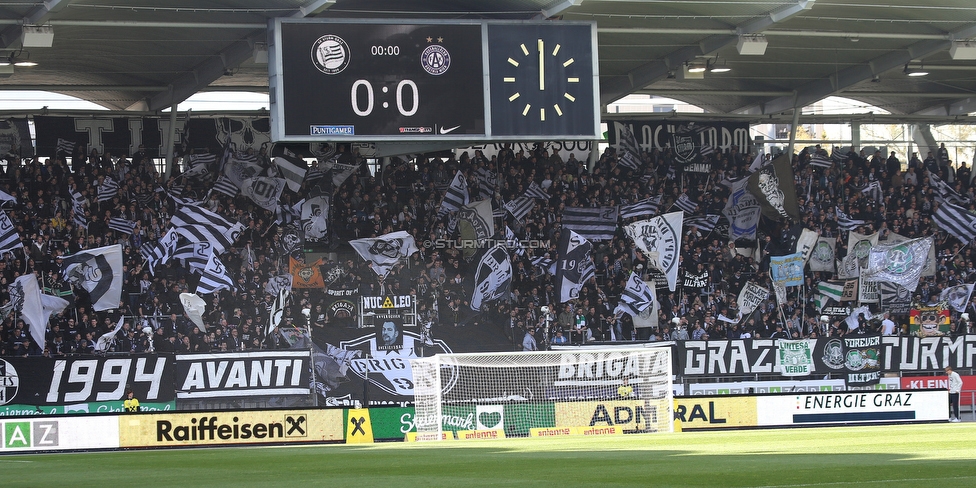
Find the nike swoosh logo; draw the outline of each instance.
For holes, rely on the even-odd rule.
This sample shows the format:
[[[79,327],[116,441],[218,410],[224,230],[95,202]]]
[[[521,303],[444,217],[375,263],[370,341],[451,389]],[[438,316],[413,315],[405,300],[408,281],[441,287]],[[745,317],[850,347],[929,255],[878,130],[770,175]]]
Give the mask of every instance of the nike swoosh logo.
[[[460,125],[450,128],[445,128],[441,127],[440,130],[440,134],[447,134],[452,132],[460,127]]]

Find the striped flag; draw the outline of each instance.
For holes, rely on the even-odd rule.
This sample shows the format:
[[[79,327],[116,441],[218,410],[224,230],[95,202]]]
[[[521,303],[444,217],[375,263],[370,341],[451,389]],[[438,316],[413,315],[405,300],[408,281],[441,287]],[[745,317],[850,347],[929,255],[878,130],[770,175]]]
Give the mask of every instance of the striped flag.
[[[653,287],[649,287],[642,281],[637,273],[632,273],[627,283],[620,296],[620,301],[628,306],[633,310],[638,314],[653,306],[655,299]]]
[[[976,215],[974,215],[964,208],[947,202],[944,202],[939,204],[937,209],[933,212],[932,219],[938,226],[964,243],[970,243],[976,236]]]
[[[835,208],[836,216],[836,221],[840,230],[845,231],[852,231],[863,225],[868,224],[865,220],[853,219],[838,208]]]
[[[102,184],[98,185],[98,201],[101,202],[111,201],[117,194],[119,189],[119,185],[112,177],[105,177]]]
[[[213,189],[212,190],[232,198],[236,197],[239,191],[238,186],[234,184],[232,180],[225,175],[221,174],[214,184]]]
[[[212,165],[216,163],[216,155],[211,153],[203,153],[201,154],[192,154],[187,156],[185,162],[185,166],[184,177],[198,177],[208,174]]]
[[[531,211],[534,208],[535,204],[534,200],[528,197],[518,197],[504,204],[504,208],[518,221],[522,221]]]
[[[656,197],[652,197],[627,205],[621,205],[619,209],[619,216],[621,219],[625,219],[641,217],[650,217],[658,214],[661,197],[660,195]]]
[[[839,302],[843,294],[845,283],[844,281],[822,281],[817,284],[817,291],[821,294],[838,302]]]
[[[180,261],[192,272],[202,274],[208,264],[211,251],[211,247],[209,242],[198,242],[185,244],[178,247],[172,252],[172,258]]]
[[[277,166],[280,174],[284,178],[289,189],[294,192],[298,192],[308,171],[303,162],[299,158],[275,157],[273,160]]]
[[[620,127],[620,134],[617,149],[620,154],[618,158],[618,163],[623,166],[633,170],[639,169],[642,163],[637,140],[635,135],[629,125],[616,122],[613,123]]]
[[[108,225],[110,229],[118,232],[131,235],[134,231],[137,222],[118,217],[112,217],[109,221]]]
[[[80,227],[87,229],[88,223],[85,214],[84,206],[86,202],[85,197],[79,192],[72,189],[69,192],[72,198],[72,210],[71,210],[73,222]]]
[[[555,260],[550,259],[546,257],[541,257],[537,256],[532,258],[531,261],[532,266],[540,269],[552,275],[556,274],[555,273]]]
[[[683,194],[675,201],[674,205],[687,214],[694,214],[697,210],[699,204],[691,199],[687,194]]]
[[[701,215],[697,216],[685,216],[683,225],[686,228],[694,226],[705,232],[711,232],[717,224],[720,217],[719,215]]]
[[[506,231],[506,245],[509,251],[514,251],[515,255],[524,257],[526,253],[524,248],[512,229],[506,225],[505,229]]]
[[[582,287],[589,279],[595,277],[595,268],[591,256],[593,244],[582,235],[567,229],[562,233],[558,246],[559,262],[556,267],[555,280],[555,289],[559,304],[569,300],[579,298]]]
[[[809,162],[810,166],[818,167],[823,168],[829,168],[833,165],[833,161],[823,155],[818,153],[814,153],[811,157]]]
[[[62,152],[68,155],[72,154],[77,143],[59,137],[57,143],[57,152]]]
[[[948,202],[954,205],[965,207],[970,203],[969,199],[957,193],[954,189],[935,174],[929,173],[929,183],[935,192],[936,200],[940,202]]]
[[[590,241],[599,240],[612,240],[617,227],[617,207],[566,207],[563,212],[562,217],[563,228],[574,231]]]
[[[847,159],[847,153],[842,152],[841,148],[834,146],[831,153],[831,160],[838,163],[843,164]]]
[[[175,230],[171,228],[154,244],[146,243],[141,246],[140,251],[143,258],[146,259],[149,266],[150,273],[154,274],[155,265],[167,263],[175,251],[179,237]]]
[[[235,288],[233,279],[229,276],[226,268],[219,260],[216,253],[212,252],[209,258],[206,266],[198,283],[196,291],[197,295],[209,294],[221,289],[226,289],[231,290]]]
[[[0,254],[10,251],[14,249],[24,247],[19,234],[6,212],[0,211]]]
[[[439,219],[451,212],[459,210],[462,206],[470,203],[470,197],[468,192],[468,188],[466,180],[462,172],[458,171],[447,189],[446,193],[443,198],[440,208],[437,215]]]
[[[236,241],[244,226],[240,223],[229,220],[203,207],[195,205],[183,205],[178,207],[171,219],[171,223],[176,232],[193,242],[210,242],[214,247],[215,252],[222,253]]]
[[[479,199],[489,199],[493,196],[497,183],[497,175],[495,172],[483,167],[477,170],[477,174],[479,182],[480,192]]]
[[[873,181],[861,190],[861,193],[875,201],[879,203],[883,201],[883,191],[879,181]]]
[[[539,184],[534,181],[532,181],[529,186],[524,195],[528,197],[540,199],[545,200],[549,200],[550,196]]]

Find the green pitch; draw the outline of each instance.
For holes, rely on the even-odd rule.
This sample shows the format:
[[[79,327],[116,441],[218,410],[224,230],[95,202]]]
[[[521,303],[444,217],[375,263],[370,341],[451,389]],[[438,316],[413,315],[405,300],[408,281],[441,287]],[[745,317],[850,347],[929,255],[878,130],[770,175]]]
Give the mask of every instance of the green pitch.
[[[577,486],[699,486],[706,487],[773,486],[792,487],[875,486],[911,486],[976,486],[976,423],[711,432],[570,439],[527,439],[409,444],[395,443],[353,446],[333,445],[287,448],[233,448],[0,456],[2,487],[66,486],[210,487],[347,486],[371,487],[543,486],[551,488]]]

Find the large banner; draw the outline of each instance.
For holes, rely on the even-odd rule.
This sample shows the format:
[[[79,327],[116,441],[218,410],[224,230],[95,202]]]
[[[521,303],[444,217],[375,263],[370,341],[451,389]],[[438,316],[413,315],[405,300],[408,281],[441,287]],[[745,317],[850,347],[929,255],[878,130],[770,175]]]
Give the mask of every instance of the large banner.
[[[672,149],[676,163],[682,166],[685,171],[694,172],[709,172],[711,168],[704,161],[705,157],[716,151],[725,152],[734,147],[741,154],[747,154],[750,141],[748,123],[734,122],[654,120],[645,121],[637,120],[622,120],[609,123],[608,144],[616,147],[620,140],[624,127],[629,127],[636,137],[640,149],[649,151],[655,149],[661,152],[667,148]]]
[[[308,350],[302,351],[260,351],[226,354],[185,354],[176,356],[176,377],[177,399],[234,398],[260,396],[272,396],[279,397],[295,395],[308,395],[310,391],[311,356]]]
[[[0,119],[0,159],[9,154],[17,155],[23,157],[29,157],[34,155],[34,151],[31,138],[28,121],[26,118],[21,119],[15,118],[9,119]]]
[[[174,394],[175,370],[172,356],[152,355],[135,355],[122,357],[92,357],[59,359],[36,357],[13,357],[0,359],[0,413],[16,414],[24,409],[46,414],[79,413],[121,411],[121,402],[126,388],[130,386],[147,409],[172,409]]]

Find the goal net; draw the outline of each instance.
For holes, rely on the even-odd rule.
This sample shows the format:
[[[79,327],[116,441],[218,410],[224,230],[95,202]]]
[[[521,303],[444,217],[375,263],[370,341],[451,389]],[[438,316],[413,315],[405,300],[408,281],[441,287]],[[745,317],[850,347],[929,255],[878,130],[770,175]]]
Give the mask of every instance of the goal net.
[[[518,352],[444,354],[411,360],[414,378],[415,422],[418,440],[436,440],[456,436],[460,438],[494,438],[516,436],[596,435],[638,433],[669,432],[673,430],[672,370],[670,348],[652,347],[637,349],[580,349],[569,351]]]

